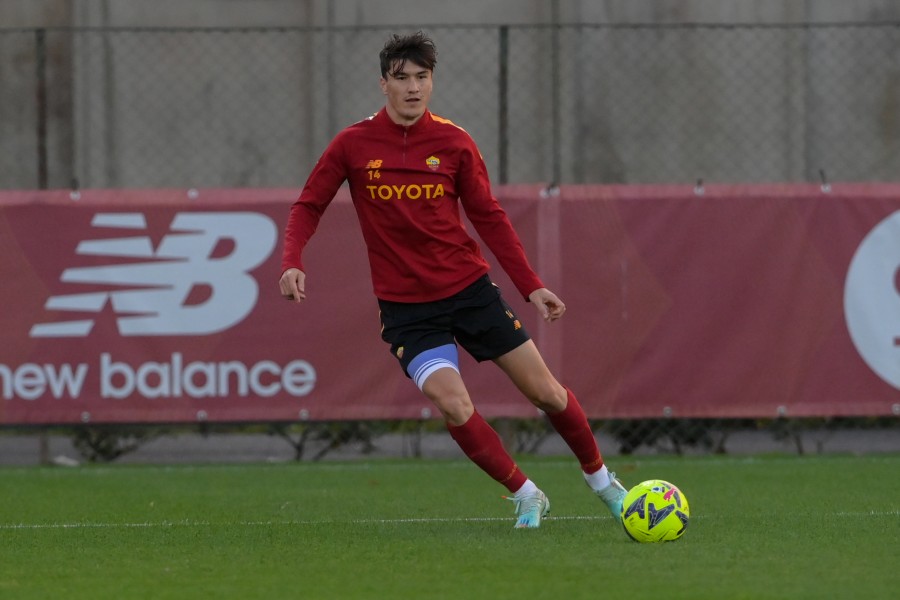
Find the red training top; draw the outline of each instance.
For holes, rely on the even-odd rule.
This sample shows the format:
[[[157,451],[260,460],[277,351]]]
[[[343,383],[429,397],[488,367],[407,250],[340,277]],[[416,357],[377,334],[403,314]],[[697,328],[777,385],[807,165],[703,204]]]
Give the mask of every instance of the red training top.
[[[523,247],[506,214],[492,194],[486,167],[472,138],[460,127],[427,111],[411,127],[393,123],[384,108],[375,115],[343,130],[334,138],[311,173],[297,201],[292,206],[285,233],[282,269],[303,268],[301,252],[316,229],[322,214],[346,179],[366,243],[375,295],[382,300],[401,302],[429,302],[456,294],[490,270],[475,240],[467,233],[459,212],[460,203],[477,231],[524,297],[544,286],[527,261]]]

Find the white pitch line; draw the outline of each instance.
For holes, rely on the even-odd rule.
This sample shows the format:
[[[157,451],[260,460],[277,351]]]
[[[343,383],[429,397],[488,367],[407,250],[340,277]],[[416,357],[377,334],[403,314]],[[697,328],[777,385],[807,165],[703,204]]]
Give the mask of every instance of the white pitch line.
[[[219,523],[193,520],[127,523],[57,523],[35,524],[20,523],[0,524],[0,531],[20,530],[89,529],[199,527],[222,526],[252,527],[271,526],[299,526],[353,524],[363,525],[372,524],[408,524],[510,522],[511,517],[424,517],[418,518],[335,520],[244,521],[229,523]],[[883,511],[838,512],[825,515],[841,518],[900,517],[900,510]],[[594,521],[611,520],[610,516],[589,515],[591,516],[548,516],[547,521]],[[692,519],[703,519],[705,515],[695,515]]]
[[[514,521],[513,517],[464,517],[428,518],[371,519],[343,520],[296,520],[274,521],[245,521],[229,523],[217,523],[206,521],[173,521],[130,523],[58,523],[30,524],[22,523],[0,524],[0,530],[80,529],[103,528],[133,528],[235,526],[241,527],[278,526],[332,525],[343,524],[418,524],[441,523],[492,522]],[[569,516],[551,517],[547,516],[546,520],[561,521],[573,521],[608,520],[612,517],[596,516]]]

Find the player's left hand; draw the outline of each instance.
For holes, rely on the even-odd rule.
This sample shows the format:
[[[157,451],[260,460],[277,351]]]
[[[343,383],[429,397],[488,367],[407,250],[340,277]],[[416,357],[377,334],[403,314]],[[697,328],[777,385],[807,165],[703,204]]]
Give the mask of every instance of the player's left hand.
[[[536,307],[544,320],[548,322],[552,322],[562,317],[566,309],[565,304],[552,292],[546,288],[540,288],[529,294],[529,299]]]
[[[305,286],[305,273],[297,268],[288,268],[282,275],[279,282],[279,286],[282,297],[290,301],[301,302],[306,299]]]

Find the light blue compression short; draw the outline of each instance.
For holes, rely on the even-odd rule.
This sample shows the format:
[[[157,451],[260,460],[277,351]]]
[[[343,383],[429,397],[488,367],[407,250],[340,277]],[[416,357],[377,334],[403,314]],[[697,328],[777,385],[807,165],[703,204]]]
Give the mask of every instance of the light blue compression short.
[[[436,371],[442,368],[450,368],[459,373],[459,363],[458,350],[456,344],[447,344],[426,350],[415,356],[409,364],[407,371],[409,375],[421,390],[427,378]]]

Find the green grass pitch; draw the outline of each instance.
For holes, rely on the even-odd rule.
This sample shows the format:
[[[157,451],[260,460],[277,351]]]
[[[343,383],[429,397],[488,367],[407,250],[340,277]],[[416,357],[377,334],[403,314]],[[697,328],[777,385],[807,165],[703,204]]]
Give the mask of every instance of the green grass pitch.
[[[609,462],[628,486],[645,479],[663,478],[679,485],[690,501],[693,519],[682,540],[648,546],[632,542],[585,487],[573,459],[523,457],[519,463],[551,499],[553,516],[538,530],[513,530],[512,503],[500,499],[505,490],[464,460],[394,460],[267,465],[147,466],[92,466],[76,468],[0,468],[0,598],[301,599],[406,598],[495,599],[779,598],[896,598],[900,584],[900,455],[881,456],[640,458],[615,457]]]

